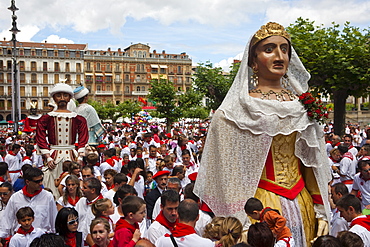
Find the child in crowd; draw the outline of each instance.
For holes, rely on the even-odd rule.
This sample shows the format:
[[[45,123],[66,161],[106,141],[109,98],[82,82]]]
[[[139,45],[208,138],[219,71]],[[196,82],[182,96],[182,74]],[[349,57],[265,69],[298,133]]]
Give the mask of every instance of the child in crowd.
[[[20,226],[15,235],[11,238],[9,243],[9,247],[28,247],[35,238],[39,237],[44,233],[41,229],[32,227],[32,224],[34,220],[34,211],[29,207],[24,207],[22,208],[21,208],[17,211],[16,216],[17,220],[20,225]]]
[[[122,246],[133,247],[140,238],[141,233],[140,232],[138,223],[144,221],[146,214],[146,206],[145,202],[142,198],[135,196],[127,196],[122,200],[121,207],[124,217],[123,217],[117,221],[113,243],[114,246]]]
[[[221,236],[220,235],[220,226],[223,221],[224,221],[225,217],[214,217],[211,222],[206,225],[204,231],[203,237],[206,238],[210,239],[215,242],[220,240]]]
[[[109,235],[110,239],[111,238],[114,236],[114,232],[113,231],[115,227],[111,218],[110,219],[110,215],[113,215],[114,213],[115,208],[111,200],[107,198],[97,200],[95,203],[92,204],[92,209],[91,207],[92,212],[96,218],[103,218],[107,220],[109,222],[111,231]]]
[[[104,174],[104,180],[108,190],[112,189],[114,186],[113,178],[117,173],[117,171],[113,169],[107,169],[106,171],[105,169],[103,176]]]
[[[8,168],[8,164],[5,162],[0,162],[0,184],[8,180],[9,176]]]
[[[266,222],[268,226],[271,230],[276,238],[276,242],[275,247],[283,247],[288,246],[293,247],[295,246],[290,229],[286,225],[286,219],[276,210],[272,209],[268,207],[264,208],[260,200],[253,198],[249,198],[244,207],[246,214],[250,217],[255,220],[259,220],[261,222]]]
[[[218,242],[218,246],[223,247],[231,247],[233,246],[242,240],[243,229],[243,225],[242,224],[237,218],[233,217],[227,217],[221,222],[220,226],[220,230],[219,232],[220,236],[220,240]]]

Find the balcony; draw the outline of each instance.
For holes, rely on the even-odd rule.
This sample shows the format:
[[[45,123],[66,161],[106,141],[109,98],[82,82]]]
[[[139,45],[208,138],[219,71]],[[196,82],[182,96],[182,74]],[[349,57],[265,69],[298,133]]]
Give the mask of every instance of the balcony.
[[[119,83],[117,84],[122,83],[122,80],[120,79],[118,80],[114,80],[114,83]]]
[[[122,91],[114,91],[114,95],[122,95]]]
[[[95,94],[98,95],[113,95],[113,91],[96,91]]]
[[[132,95],[148,95],[149,93],[149,91],[134,91],[133,90]]]
[[[120,69],[115,69],[114,72],[117,73],[121,73],[123,71]]]

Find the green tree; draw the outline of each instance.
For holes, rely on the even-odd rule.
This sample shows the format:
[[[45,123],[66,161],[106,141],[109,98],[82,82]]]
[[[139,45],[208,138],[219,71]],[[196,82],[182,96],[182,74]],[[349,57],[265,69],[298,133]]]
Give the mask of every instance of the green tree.
[[[181,117],[186,118],[199,118],[203,119],[207,117],[208,117],[208,109],[202,106],[202,98],[203,98],[202,94],[198,92],[191,88],[189,90],[182,94],[178,95],[178,106],[181,112]]]
[[[309,85],[315,93],[322,93],[326,95],[330,95],[334,101],[334,127],[335,133],[340,135],[344,133],[344,129],[346,106],[346,100],[349,95],[356,97],[368,96],[369,92],[370,74],[369,29],[360,30],[358,27],[350,26],[349,22],[344,23],[344,28],[340,29],[340,25],[333,23],[331,27],[317,26],[313,22],[306,19],[298,18],[294,24],[290,25],[287,29],[292,38],[292,43],[303,63],[311,75]]]
[[[141,111],[141,106],[140,108],[139,103],[131,101],[126,101],[117,105],[115,105],[110,101],[104,104],[101,103],[96,101],[89,100],[88,103],[89,104],[93,106],[97,112],[98,115],[101,120],[110,119],[115,123],[118,118],[121,117],[131,117],[132,115]]]
[[[220,67],[213,67],[213,64],[208,61],[205,63],[199,63],[196,70],[194,82],[195,86],[195,90],[201,93],[209,99],[208,107],[211,109],[216,109],[220,106],[228,91],[233,82],[240,65],[239,63],[236,63],[231,66],[231,71],[229,75],[224,75],[224,73]]]
[[[148,97],[152,100],[156,102],[156,107],[157,111],[162,118],[166,118],[167,128],[167,132],[169,132],[171,128],[172,123],[178,119],[181,115],[181,111],[177,106],[177,96],[178,92],[175,88],[173,83],[165,79],[153,79],[151,82],[151,86],[149,90],[150,93]]]
[[[141,110],[140,104],[138,102],[130,101],[127,100],[117,105],[118,118],[121,117],[132,117],[132,115],[140,112]]]

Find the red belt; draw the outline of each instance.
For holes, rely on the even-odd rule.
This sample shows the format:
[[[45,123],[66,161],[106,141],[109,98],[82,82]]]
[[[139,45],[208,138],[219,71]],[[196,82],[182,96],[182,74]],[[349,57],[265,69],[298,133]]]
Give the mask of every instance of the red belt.
[[[344,184],[353,184],[353,180],[345,180],[341,182]]]
[[[7,171],[10,173],[18,173],[22,171],[20,170],[16,170],[12,171]]]

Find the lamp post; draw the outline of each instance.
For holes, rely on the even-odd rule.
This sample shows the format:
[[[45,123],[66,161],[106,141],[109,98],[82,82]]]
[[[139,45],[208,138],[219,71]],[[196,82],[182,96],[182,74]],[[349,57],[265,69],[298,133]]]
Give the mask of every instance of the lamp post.
[[[17,65],[16,48],[16,34],[21,31],[19,30],[18,30],[16,21],[17,17],[15,13],[18,9],[15,5],[15,0],[11,0],[11,5],[8,9],[13,12],[12,13],[12,29],[8,31],[12,32],[12,40],[13,44],[12,55],[12,63],[13,61],[12,68],[13,75],[12,86],[13,90],[12,97],[12,118],[14,122],[14,132],[18,134],[18,123],[20,119],[20,84],[19,84],[17,75],[18,73]]]

